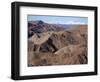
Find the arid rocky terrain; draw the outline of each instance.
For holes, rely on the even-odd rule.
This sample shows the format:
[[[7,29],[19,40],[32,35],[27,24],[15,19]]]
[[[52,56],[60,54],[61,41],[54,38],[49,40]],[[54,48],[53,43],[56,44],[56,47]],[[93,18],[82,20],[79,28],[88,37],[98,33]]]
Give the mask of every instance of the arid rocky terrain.
[[[87,52],[87,25],[75,25],[53,24],[49,24],[44,22],[40,20],[41,21],[29,21],[28,24],[28,66],[40,66],[57,65],[71,65],[82,64],[86,64],[88,63]]]

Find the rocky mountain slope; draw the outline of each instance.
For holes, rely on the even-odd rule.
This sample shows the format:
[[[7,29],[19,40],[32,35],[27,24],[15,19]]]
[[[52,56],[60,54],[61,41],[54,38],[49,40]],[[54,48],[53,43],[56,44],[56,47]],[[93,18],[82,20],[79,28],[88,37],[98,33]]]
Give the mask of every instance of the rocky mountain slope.
[[[69,25],[67,26],[71,26],[65,28],[66,25],[62,25],[62,28],[61,25],[52,24],[48,24],[41,21],[30,21],[28,25],[28,56],[28,66],[51,65],[62,65],[69,64],[67,65],[74,64],[84,64],[88,63],[87,54],[87,25]]]
[[[58,24],[59,25],[55,24],[49,24],[44,22],[40,20],[38,21],[29,21],[28,24],[28,35],[29,37],[33,35],[35,33],[41,33],[49,31],[60,31],[65,29],[65,27],[69,27],[69,25],[66,25],[62,24],[64,25]],[[62,27],[63,27],[63,28],[62,29]]]

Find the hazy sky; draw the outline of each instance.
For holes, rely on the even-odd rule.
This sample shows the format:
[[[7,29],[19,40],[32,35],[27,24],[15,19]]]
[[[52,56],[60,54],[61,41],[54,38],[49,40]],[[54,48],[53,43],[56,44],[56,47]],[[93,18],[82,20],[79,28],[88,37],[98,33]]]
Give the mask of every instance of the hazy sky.
[[[39,15],[28,15],[28,21],[32,21],[41,20],[47,23],[51,23],[60,24],[88,24],[88,18],[86,17],[81,17],[67,16],[53,16]]]

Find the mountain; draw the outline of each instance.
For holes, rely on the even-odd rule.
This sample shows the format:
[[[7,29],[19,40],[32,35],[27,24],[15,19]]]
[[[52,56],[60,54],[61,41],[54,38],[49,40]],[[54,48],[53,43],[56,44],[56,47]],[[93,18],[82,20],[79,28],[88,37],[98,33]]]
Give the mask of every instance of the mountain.
[[[30,21],[28,25],[28,33],[31,33],[32,31],[32,35],[28,37],[28,66],[36,66],[53,65],[66,65],[82,64],[86,64],[88,63],[87,52],[87,25],[72,25],[50,24],[46,23],[42,21]]]
[[[35,43],[34,44],[33,49],[34,51],[38,51],[39,53],[39,51],[46,52],[54,52],[60,49],[61,48],[63,48],[65,46],[72,44],[72,45],[83,44],[85,43],[85,39],[84,39],[83,35],[74,33],[69,31],[62,31],[56,32],[50,31],[52,32],[47,32],[38,34],[34,34],[30,39],[29,37],[29,42]]]
[[[33,35],[35,33],[41,33],[49,31],[60,31],[66,29],[64,27],[66,26],[64,25],[50,24],[46,23],[40,20],[38,21],[29,21],[28,24],[28,35],[29,37]]]

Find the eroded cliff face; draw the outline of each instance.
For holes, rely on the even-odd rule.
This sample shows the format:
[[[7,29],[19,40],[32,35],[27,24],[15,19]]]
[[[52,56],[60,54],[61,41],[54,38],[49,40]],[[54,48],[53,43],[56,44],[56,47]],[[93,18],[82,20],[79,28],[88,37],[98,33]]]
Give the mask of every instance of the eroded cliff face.
[[[86,64],[88,63],[87,52],[87,25],[68,25],[68,28],[65,29],[66,26],[67,28],[67,25],[62,25],[62,28],[61,25],[50,24],[50,25],[41,21],[38,22],[34,21],[36,22],[32,22],[27,26],[29,26],[28,29],[28,36],[31,32],[32,33],[31,36],[28,37],[28,66],[36,66],[53,65],[64,65],[81,64]]]

